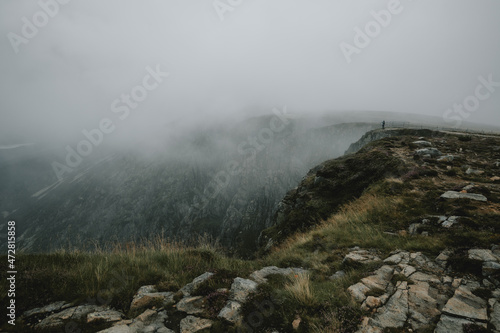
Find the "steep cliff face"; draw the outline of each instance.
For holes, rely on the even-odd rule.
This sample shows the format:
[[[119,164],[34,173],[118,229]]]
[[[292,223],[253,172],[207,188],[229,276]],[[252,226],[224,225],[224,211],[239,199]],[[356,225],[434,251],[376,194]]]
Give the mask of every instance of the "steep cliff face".
[[[34,251],[46,250],[66,246],[84,247],[92,243],[103,244],[113,241],[124,241],[150,238],[162,233],[165,237],[184,240],[189,240],[205,233],[220,239],[222,244],[242,254],[247,254],[255,250],[259,233],[271,224],[273,212],[287,191],[295,186],[308,169],[327,159],[340,156],[349,144],[375,126],[371,124],[342,124],[317,128],[300,119],[288,119],[281,126],[270,117],[259,117],[228,128],[220,128],[201,131],[192,137],[179,139],[164,150],[158,149],[148,155],[127,151],[112,152],[91,160],[75,174],[60,182],[50,178],[53,174],[33,170],[30,166],[51,166],[51,155],[41,154],[28,159],[17,159],[1,164],[3,187],[0,194],[5,198],[0,208],[6,218],[18,221],[21,248]]]
[[[399,176],[407,171],[404,164],[396,157],[383,150],[365,150],[355,154],[327,161],[312,169],[296,188],[288,192],[284,199],[280,202],[273,219],[273,225],[262,232],[259,241],[262,251],[266,251],[294,233],[303,232],[336,212],[342,204],[359,197],[368,186],[379,180],[392,176]]]

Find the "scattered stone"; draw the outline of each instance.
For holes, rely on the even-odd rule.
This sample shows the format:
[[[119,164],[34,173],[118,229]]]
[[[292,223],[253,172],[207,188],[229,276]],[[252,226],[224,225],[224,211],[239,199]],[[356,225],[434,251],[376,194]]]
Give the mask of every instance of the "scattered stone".
[[[481,170],[471,169],[473,168],[469,168],[466,170],[466,174],[470,175],[471,174],[476,175],[480,175],[484,173],[485,172]]]
[[[462,190],[467,191],[468,191],[472,190],[475,186],[474,184],[470,184],[462,188]]]
[[[441,195],[441,198],[450,199],[463,199],[463,198],[480,201],[486,202],[488,200],[487,199],[484,195],[480,194],[464,193],[453,191],[448,191]]]
[[[444,155],[446,156],[442,156],[437,159],[438,162],[452,162],[454,158],[454,156],[452,155]]]
[[[409,259],[409,253],[407,252],[399,251],[394,254],[393,254],[384,260],[384,263],[389,264],[397,265],[403,262],[408,263]]]
[[[204,312],[204,309],[206,301],[202,296],[198,296],[194,297],[186,297],[179,301],[176,306],[177,310],[184,312],[188,314],[200,314]]]
[[[205,273],[197,277],[190,283],[186,285],[182,288],[180,290],[183,294],[185,296],[190,296],[191,292],[192,292],[200,285],[214,275],[214,273],[208,272]]]
[[[117,322],[123,319],[124,317],[123,313],[120,312],[115,310],[108,309],[108,310],[101,311],[90,313],[87,316],[87,323],[101,322],[108,323]]]
[[[494,255],[492,251],[488,249],[470,249],[468,252],[468,258],[473,260],[486,261],[491,261],[495,262],[499,259]]]
[[[231,323],[235,324],[241,321],[242,320],[241,309],[242,305],[238,302],[230,300],[226,304],[223,309],[219,312],[218,317],[226,320]]]
[[[301,322],[301,318],[299,317],[295,319],[292,323],[292,327],[294,330],[298,330]]]
[[[418,229],[423,225],[419,223],[414,223],[410,225],[408,231],[410,235],[414,235],[418,233]]]
[[[438,149],[434,148],[423,148],[425,149],[420,149],[416,150],[416,154],[422,156],[428,155],[431,157],[438,157],[442,155],[442,154]]]
[[[308,271],[301,268],[279,268],[275,266],[268,266],[270,267],[265,267],[260,270],[254,272],[250,275],[250,279],[251,279],[258,283],[263,283],[267,282],[267,281],[266,277],[273,274],[286,275],[295,275],[307,273]]]
[[[166,305],[174,303],[174,293],[170,292],[157,292],[156,288],[152,285],[148,285],[139,288],[132,301],[130,307],[130,311],[133,313],[137,313],[144,309],[154,306],[159,304]]]
[[[493,182],[499,181],[500,179],[500,177],[496,176],[494,176],[489,179]]]
[[[458,216],[449,216],[441,225],[442,227],[449,228],[455,224],[459,222],[458,221],[460,217]]]
[[[488,261],[489,262],[484,262],[482,266],[482,272],[483,276],[490,276],[495,274],[499,272],[500,270],[500,263],[496,262]]]
[[[136,319],[142,322],[147,322],[151,320],[157,314],[155,310],[149,309],[147,309],[141,314],[136,317]]]
[[[366,250],[354,250],[346,255],[343,260],[343,263],[355,263],[368,264],[380,261],[382,260],[377,256]]]
[[[234,281],[231,286],[229,299],[243,303],[245,302],[250,292],[256,291],[258,284],[254,281],[237,277]]]
[[[342,278],[346,276],[346,273],[345,272],[341,270],[342,271],[338,271],[328,278],[331,280],[337,280]]]
[[[207,319],[204,319],[192,316],[188,316],[180,321],[180,332],[183,333],[192,333],[200,331],[204,329],[209,328],[212,326],[212,321]]]
[[[458,288],[462,283],[462,279],[458,278],[457,278],[453,280],[452,285],[453,288]]]
[[[414,141],[413,144],[423,147],[431,147],[432,145],[432,143],[428,141],[418,140],[420,141]]]

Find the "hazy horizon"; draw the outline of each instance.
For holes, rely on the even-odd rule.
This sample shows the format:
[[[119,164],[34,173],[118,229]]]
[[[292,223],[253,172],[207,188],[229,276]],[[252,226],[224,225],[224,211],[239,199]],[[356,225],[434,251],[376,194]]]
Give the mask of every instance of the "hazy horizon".
[[[7,0],[0,3],[1,58],[0,142],[6,144],[45,141],[57,142],[64,146],[82,137],[82,131],[99,128],[101,121],[108,119],[114,136],[126,140],[143,137],[180,120],[184,123],[231,122],[263,114],[271,114],[272,109],[286,106],[289,111],[302,114],[347,110],[375,110],[437,117],[450,126],[461,126],[465,122],[500,126],[500,119],[497,115],[500,104],[500,42],[498,38],[500,3],[492,0],[476,2],[446,0],[439,2],[401,0],[341,2],[317,1],[215,1],[209,0],[193,3],[178,1],[94,1],[42,0],[35,2]],[[455,103],[467,105],[465,109],[454,109]]]

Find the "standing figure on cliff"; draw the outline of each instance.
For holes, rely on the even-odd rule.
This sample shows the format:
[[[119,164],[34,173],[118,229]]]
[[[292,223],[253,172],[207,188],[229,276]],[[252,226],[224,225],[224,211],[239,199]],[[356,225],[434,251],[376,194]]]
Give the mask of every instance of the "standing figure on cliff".
[[[385,129],[385,120],[383,120],[381,124],[382,124],[382,129]]]

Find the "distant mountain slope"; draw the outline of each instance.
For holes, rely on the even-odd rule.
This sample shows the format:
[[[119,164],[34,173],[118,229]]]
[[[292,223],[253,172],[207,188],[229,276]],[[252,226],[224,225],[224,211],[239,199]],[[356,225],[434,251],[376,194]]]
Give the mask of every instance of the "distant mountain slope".
[[[28,153],[14,159],[6,159],[0,164],[1,200],[0,209],[8,219],[18,221],[19,248],[31,251],[43,251],[66,246],[83,247],[115,241],[125,241],[151,237],[163,233],[166,237],[188,240],[205,233],[221,240],[222,244],[242,254],[251,253],[256,247],[256,240],[261,230],[269,226],[277,203],[290,188],[294,187],[308,169],[322,161],[342,155],[348,145],[379,124],[359,123],[313,127],[308,119],[289,119],[283,128],[271,117],[257,117],[230,127],[208,128],[191,135],[178,137],[163,148],[158,148],[143,154],[136,151],[95,152],[72,174],[59,183],[49,165],[58,158],[52,151]]]

